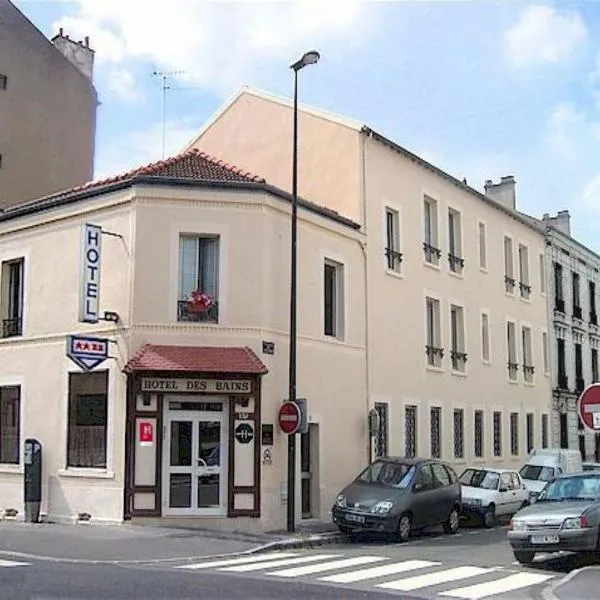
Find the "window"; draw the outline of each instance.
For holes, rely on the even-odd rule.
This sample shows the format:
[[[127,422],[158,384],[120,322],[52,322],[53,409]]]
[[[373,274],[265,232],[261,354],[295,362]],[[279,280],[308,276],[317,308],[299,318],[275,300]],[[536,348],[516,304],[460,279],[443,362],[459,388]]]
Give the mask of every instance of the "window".
[[[431,447],[430,449],[432,458],[441,458],[441,407],[433,407],[430,412],[430,443]]]
[[[464,372],[466,367],[467,355],[465,351],[464,313],[464,309],[462,307],[451,305],[451,352],[452,368],[457,371]]]
[[[549,367],[548,344],[548,336],[547,332],[542,332],[542,344],[543,364],[544,374],[548,375],[549,371]]]
[[[500,457],[502,454],[502,432],[501,413],[496,411],[493,414],[493,452],[495,457]]]
[[[561,389],[568,389],[568,378],[566,372],[565,347],[565,340],[560,338],[557,341],[557,357],[558,387]]]
[[[106,468],[107,464],[107,407],[108,371],[99,371],[90,373],[69,373],[68,439],[67,460],[67,467]]]
[[[527,452],[528,454],[533,450],[534,446],[534,417],[533,413],[527,413],[526,418],[526,425],[527,447]]]
[[[598,350],[592,347],[591,352],[591,363],[592,379],[592,383],[598,382]]]
[[[8,80],[7,75],[3,74],[0,74],[0,90],[6,90],[7,88],[7,82]]]
[[[478,458],[482,458],[483,456],[484,422],[483,421],[483,410],[476,410],[474,413],[474,456]]]
[[[548,448],[548,414],[542,414],[541,419],[541,440],[542,448]]]
[[[515,456],[519,454],[519,432],[518,413],[510,413],[510,430],[511,450],[511,454]]]
[[[426,298],[426,335],[427,333],[426,347],[427,361],[430,366],[440,367],[443,356],[443,350],[441,346],[440,311],[440,301],[432,298]]]
[[[522,329],[522,351],[524,380],[527,382],[533,382],[534,370],[532,354],[532,339],[531,328],[523,326]]]
[[[572,288],[573,292],[572,296],[573,304],[573,315],[575,318],[582,319],[582,313],[580,283],[580,277],[578,273],[572,271]]]
[[[596,287],[594,281],[589,281],[588,284],[589,308],[590,309],[589,320],[591,324],[596,325],[598,324],[596,309]]]
[[[438,246],[438,218],[437,201],[426,196],[423,203],[424,217],[424,241],[423,245],[425,261],[434,265],[438,265],[441,256],[441,252]]]
[[[399,215],[398,211],[386,208],[385,214],[386,216],[386,242],[385,255],[387,268],[392,271],[400,272],[401,269],[402,255],[400,251],[400,228]]]
[[[213,322],[218,322],[218,310],[219,241],[219,237],[181,235],[180,239],[179,258],[179,280],[178,321]]]
[[[507,322],[507,341],[508,363],[509,378],[516,381],[517,377],[518,367],[517,356],[515,324],[514,322]]]
[[[518,252],[519,262],[519,277],[520,275],[519,288],[521,297],[527,299],[530,297],[531,291],[529,272],[529,259],[528,248],[520,243]]]
[[[454,409],[454,457],[458,459],[464,458],[464,411],[461,409]]]
[[[5,387],[0,387],[0,464],[19,464],[20,460],[20,386],[7,386]]]
[[[344,290],[343,265],[329,260],[325,260],[324,269],[324,335],[343,339],[344,335],[343,327],[344,323]]]
[[[489,315],[486,313],[481,313],[481,356],[484,361],[489,362],[490,360],[490,346],[489,323]]]
[[[556,262],[553,263],[554,281],[555,309],[555,311],[563,313],[565,312],[565,308],[563,290],[563,274],[562,265]]]
[[[405,406],[405,453],[406,457],[414,458],[417,454],[417,406]]]
[[[388,456],[388,407],[387,403],[375,403],[375,408],[379,416],[379,425],[376,440],[376,447],[375,449],[377,458]]]
[[[478,235],[479,257],[479,265],[482,270],[487,270],[487,251],[486,230],[486,226],[483,222],[479,222],[478,227]]]
[[[459,212],[453,209],[449,209],[448,214],[448,232],[449,250],[448,257],[450,270],[455,273],[462,273],[464,266],[464,259],[462,258],[461,237],[461,216]]]
[[[583,366],[582,345],[579,343],[575,343],[574,347],[575,351],[575,368],[576,386],[576,390],[580,392],[584,389],[585,385],[583,377]]]
[[[1,288],[2,330],[2,337],[6,338],[16,336],[21,336],[23,332],[22,328],[23,308],[23,293],[24,259],[20,258],[15,260],[6,261],[2,263],[1,276]]]
[[[447,470],[444,465],[436,463],[431,465],[433,476],[433,480],[434,488],[441,488],[449,486],[451,483],[451,479]]]
[[[547,293],[546,266],[544,254],[539,254],[539,263],[540,285],[540,293],[545,294]]]
[[[514,268],[513,257],[513,246],[512,239],[506,235],[504,238],[504,250],[505,272],[505,289],[507,293],[513,293],[515,288]]]

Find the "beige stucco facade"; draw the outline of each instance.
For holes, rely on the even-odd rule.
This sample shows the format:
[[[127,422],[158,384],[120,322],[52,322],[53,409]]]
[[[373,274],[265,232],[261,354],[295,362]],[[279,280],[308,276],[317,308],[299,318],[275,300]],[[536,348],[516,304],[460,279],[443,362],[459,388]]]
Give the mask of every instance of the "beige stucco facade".
[[[92,522],[123,520],[126,461],[132,457],[126,442],[128,383],[123,368],[143,344],[182,346],[246,346],[252,349],[268,369],[260,384],[261,422],[275,426],[270,460],[260,460],[260,519],[251,519],[244,527],[284,528],[286,515],[287,440],[277,427],[277,409],[287,395],[290,202],[266,190],[191,187],[147,186],[140,184],[21,217],[0,221],[0,257],[3,263],[24,258],[23,335],[0,339],[0,386],[21,386],[20,464],[0,464],[0,515],[13,508],[23,515],[23,439],[35,437],[43,444],[43,512],[54,520],[75,521],[83,513],[90,513]],[[315,517],[325,518],[340,487],[367,461],[364,264],[363,235],[355,228],[301,207],[299,214],[300,244],[298,314],[298,397],[307,398],[313,448],[311,459],[311,509]],[[66,338],[75,333],[110,339],[110,359],[94,370],[108,369],[108,419],[106,468],[75,468],[67,465],[68,375],[82,370],[66,356]],[[178,322],[179,239],[182,234],[219,236],[219,323]],[[115,235],[102,236],[101,309],[119,313],[120,322],[89,325],[78,322],[81,224],[90,222]],[[343,339],[323,336],[323,264],[328,258],[344,266]],[[297,512],[301,512],[300,447],[298,443]],[[274,342],[274,354],[263,354],[262,341]],[[243,448],[232,446],[243,465],[247,463]],[[255,443],[260,443],[260,431],[255,431]]]
[[[9,0],[0,0],[0,162],[0,208],[29,200],[89,181],[93,174],[97,98],[91,79],[92,50],[83,43],[79,43],[61,35],[54,40],[63,44],[53,45]]]
[[[299,190],[311,199],[360,222],[367,237],[368,381],[370,405],[387,405],[388,453],[405,455],[408,437],[419,455],[432,455],[432,435],[441,446],[440,456],[454,464],[459,471],[467,463],[488,463],[513,467],[523,464],[529,448],[549,443],[550,384],[547,345],[548,322],[545,289],[542,283],[544,234],[515,211],[512,182],[502,186],[503,202],[493,201],[356,122],[301,106],[299,120]],[[286,186],[286,174],[290,172],[289,136],[292,119],[291,103],[254,90],[244,89],[216,114],[190,146],[224,158]],[[426,298],[435,299],[439,311],[437,341],[445,351],[438,367],[429,365],[424,346],[428,345]],[[467,356],[460,370],[451,368],[451,307],[456,306],[464,324],[458,345]],[[401,253],[401,263],[391,270],[386,263],[387,212],[394,216],[394,250]],[[464,260],[460,273],[450,272],[449,210],[459,223],[453,237],[454,255]],[[435,240],[425,240],[425,199],[429,198],[435,204]],[[427,262],[423,245],[427,241],[441,252],[437,266]],[[432,424],[434,408],[441,408],[439,424]],[[510,326],[513,348],[509,357],[507,337]],[[505,275],[515,280],[508,292]],[[416,435],[410,432],[416,419]],[[520,259],[526,265],[520,274]]]

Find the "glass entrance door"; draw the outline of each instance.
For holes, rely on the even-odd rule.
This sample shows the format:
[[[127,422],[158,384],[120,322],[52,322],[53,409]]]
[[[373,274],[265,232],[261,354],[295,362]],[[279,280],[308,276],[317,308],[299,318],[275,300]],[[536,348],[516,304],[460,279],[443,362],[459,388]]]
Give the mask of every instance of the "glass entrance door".
[[[226,513],[226,489],[227,485],[225,420],[223,414],[185,411],[168,411],[166,415],[163,464],[163,515],[218,515]]]

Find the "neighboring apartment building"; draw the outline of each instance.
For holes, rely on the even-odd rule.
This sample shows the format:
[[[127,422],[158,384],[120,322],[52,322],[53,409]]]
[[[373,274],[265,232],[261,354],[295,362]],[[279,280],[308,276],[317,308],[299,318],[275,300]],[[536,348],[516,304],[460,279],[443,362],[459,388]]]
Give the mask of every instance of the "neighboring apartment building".
[[[61,32],[50,41],[8,0],[0,0],[0,209],[89,181],[93,175],[97,97],[92,81],[94,52],[89,46],[89,41],[79,42],[71,40]]]
[[[0,214],[1,297],[0,382],[0,514],[23,513],[23,441],[37,437],[43,447],[43,512],[56,521],[115,521],[138,516],[208,517],[223,526],[239,526],[241,517],[253,517],[244,527],[284,528],[286,515],[287,441],[277,426],[277,410],[287,394],[290,242],[290,196],[251,175],[194,151],[132,172],[12,208]],[[308,431],[298,437],[297,516],[326,518],[337,493],[367,461],[364,238],[355,222],[303,200],[299,209],[300,256],[298,310],[298,396],[308,398]],[[71,334],[95,339],[71,339]],[[82,234],[83,223],[92,227]]]
[[[376,454],[437,456],[452,463],[460,471],[467,463],[520,467],[530,449],[549,445],[551,389],[547,344],[548,324],[544,263],[545,238],[538,225],[516,211],[515,180],[508,176],[496,185],[487,182],[485,196],[362,124],[306,107],[299,107],[299,191],[307,197],[361,224],[366,237],[367,339],[369,407],[380,412],[380,430],[374,445]],[[280,188],[290,189],[292,138],[292,103],[245,87],[215,115],[191,145],[262,174]],[[307,244],[300,238],[300,249]]]
[[[598,321],[598,288],[600,284],[600,256],[571,238],[570,217],[568,211],[561,211],[554,217],[545,214],[541,222],[547,229],[548,298],[553,327],[549,328],[553,381],[553,445],[564,448],[580,448],[583,458],[600,460],[600,435],[584,431],[577,413],[577,399],[588,384],[600,381],[598,354],[600,347],[600,329]]]

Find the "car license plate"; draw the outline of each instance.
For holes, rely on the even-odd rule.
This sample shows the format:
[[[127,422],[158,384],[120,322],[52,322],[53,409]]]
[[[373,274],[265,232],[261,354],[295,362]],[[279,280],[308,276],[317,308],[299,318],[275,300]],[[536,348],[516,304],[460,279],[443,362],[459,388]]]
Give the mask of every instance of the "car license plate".
[[[345,517],[347,521],[359,523],[364,523],[365,521],[365,517],[360,515],[348,514]]]
[[[558,535],[531,535],[531,543],[536,544],[554,544],[559,543],[560,539]]]

